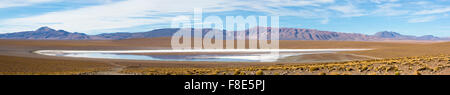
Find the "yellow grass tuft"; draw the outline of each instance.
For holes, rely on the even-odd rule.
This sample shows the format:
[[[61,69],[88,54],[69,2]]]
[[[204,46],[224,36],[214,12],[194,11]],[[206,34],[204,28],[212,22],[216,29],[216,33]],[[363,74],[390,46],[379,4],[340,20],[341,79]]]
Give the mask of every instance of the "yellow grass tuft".
[[[262,70],[258,70],[258,72],[257,70],[255,74],[258,75],[264,75],[263,71]]]

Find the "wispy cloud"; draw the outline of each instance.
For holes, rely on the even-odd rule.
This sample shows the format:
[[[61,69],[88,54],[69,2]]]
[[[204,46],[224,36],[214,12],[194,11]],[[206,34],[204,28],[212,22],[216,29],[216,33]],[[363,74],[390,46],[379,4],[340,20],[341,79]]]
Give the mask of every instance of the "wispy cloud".
[[[403,3],[410,1],[388,0],[0,0],[0,8],[15,7],[22,7],[36,4],[60,2],[70,3],[91,2],[102,2],[99,4],[87,4],[78,9],[68,8],[67,10],[55,11],[17,18],[10,17],[6,19],[0,19],[0,33],[11,32],[15,32],[33,29],[42,26],[47,26],[58,29],[62,29],[75,32],[91,33],[93,34],[109,32],[116,32],[130,28],[144,26],[151,26],[157,24],[169,24],[173,17],[180,15],[192,15],[194,8],[202,8],[205,13],[223,13],[235,11],[248,11],[270,15],[288,16],[292,16],[304,19],[311,19],[321,24],[328,24],[332,21],[341,21],[341,18],[362,17],[368,16],[375,17],[406,16],[401,19],[402,23],[416,23],[433,21],[444,17],[440,16],[450,11],[450,7],[440,6],[432,7],[428,7],[424,10],[416,7],[420,5],[432,6],[439,3],[435,1],[426,1],[411,3]],[[133,31],[121,31],[124,32],[133,32],[137,29],[133,29]],[[141,29],[144,31],[151,29]],[[234,14],[236,16],[242,14]],[[416,17],[411,19],[410,17]]]
[[[450,7],[446,7],[444,8],[440,8],[428,10],[424,10],[414,13],[416,15],[421,15],[436,14],[450,12]]]
[[[411,2],[411,4],[420,5],[427,5],[432,4],[430,2],[426,1],[419,1],[415,2]]]
[[[4,27],[0,28],[0,31],[6,31],[10,32],[23,31],[17,29],[23,29],[24,26],[32,28],[35,28],[43,25],[71,31],[89,33],[93,33],[103,30],[107,30],[134,27],[144,25],[163,23],[170,23],[172,16],[163,16],[169,14],[191,14],[194,8],[203,8],[205,12],[219,12],[237,10],[246,10],[259,11],[274,14],[289,15],[291,10],[286,9],[286,12],[277,12],[276,8],[283,11],[283,7],[290,6],[318,6],[324,3],[331,3],[335,0],[312,0],[290,1],[268,0],[263,3],[260,1],[251,1],[229,0],[127,0],[118,2],[95,6],[86,7],[74,10],[61,11],[57,12],[52,12],[41,15],[29,17],[4,20],[0,24],[9,27]],[[100,31],[103,32],[109,32],[107,31]],[[113,32],[117,31],[109,31]]]
[[[399,10],[394,8],[398,8],[403,6],[400,4],[389,3],[385,4],[379,5],[377,7],[379,8],[375,10],[371,13],[378,15],[387,16],[392,16],[403,15],[409,13],[409,11],[407,10]]]
[[[330,20],[328,19],[330,18],[326,18],[322,20],[319,22],[322,24],[328,24]]]
[[[438,18],[437,16],[428,16],[424,17],[414,18],[407,21],[410,23],[416,23],[427,22],[432,21]]]
[[[328,7],[329,9],[337,11],[343,13],[343,16],[346,17],[362,16],[367,15],[363,12],[365,12],[365,10],[357,8],[357,7],[352,4],[348,4],[346,5],[340,5],[332,6]]]
[[[400,0],[369,0],[372,2],[380,4],[380,3],[389,2],[396,2]]]
[[[161,15],[171,13],[188,12],[193,11],[193,6],[197,7],[218,6],[222,2],[207,2],[199,3],[198,4],[199,0],[193,1],[179,0],[175,1],[165,0],[127,0],[129,1],[124,1],[102,5],[96,6],[87,7],[74,10],[61,11],[48,13],[41,15],[29,17],[21,18],[9,19],[0,23],[7,25],[21,27],[26,26],[35,28],[43,25],[73,31],[89,33],[95,32],[95,30],[111,29],[118,28],[124,28],[131,27],[148,24],[167,22],[172,18],[161,16],[154,16],[157,15]],[[145,17],[154,17],[153,19],[149,19]],[[15,27],[10,27],[16,29]]]
[[[0,8],[16,7],[22,6],[26,6],[36,4],[49,2],[60,1],[58,0],[0,0]]]

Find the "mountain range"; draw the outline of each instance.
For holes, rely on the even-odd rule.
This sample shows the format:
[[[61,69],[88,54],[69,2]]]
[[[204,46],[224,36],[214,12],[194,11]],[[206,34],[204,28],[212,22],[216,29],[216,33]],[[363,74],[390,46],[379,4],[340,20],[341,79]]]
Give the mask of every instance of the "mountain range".
[[[166,37],[170,37],[176,32],[181,29],[177,28],[170,28],[158,29],[146,32],[129,33],[125,32],[115,33],[106,33],[95,35],[88,35],[83,33],[79,33],[75,32],[73,33],[62,30],[57,30],[47,27],[42,27],[34,31],[30,31],[18,32],[12,33],[0,34],[0,39],[8,39],[31,40],[117,40],[124,39],[143,38]],[[394,32],[389,31],[385,31],[379,32],[373,35],[369,35],[356,33],[346,33],[326,31],[322,31],[314,29],[290,28],[279,28],[280,32],[280,40],[331,40],[354,41],[369,41],[392,40],[443,40],[450,41],[450,38],[442,38],[436,37],[432,35],[416,36],[404,35]],[[207,34],[205,33],[211,31],[214,29],[202,29],[204,33],[202,34]],[[267,31],[269,35],[273,29],[269,27]],[[246,34],[249,34],[248,30],[244,30]]]

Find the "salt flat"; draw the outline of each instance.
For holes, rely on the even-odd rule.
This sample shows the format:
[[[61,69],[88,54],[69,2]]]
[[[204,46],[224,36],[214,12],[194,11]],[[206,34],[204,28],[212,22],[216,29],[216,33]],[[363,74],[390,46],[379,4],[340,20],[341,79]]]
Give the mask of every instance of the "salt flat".
[[[275,62],[282,58],[307,54],[315,54],[335,52],[346,51],[354,51],[371,50],[369,49],[198,49],[194,50],[42,50],[34,51],[34,53],[50,56],[76,57],[87,58],[115,59],[136,60],[145,60],[168,61],[198,61],[221,62]],[[171,55],[132,55],[139,53],[220,53],[223,52],[232,53],[230,54],[206,54],[184,55],[177,55],[179,56]],[[243,53],[252,53],[250,54],[241,54]],[[231,54],[233,53],[241,53],[239,54]]]

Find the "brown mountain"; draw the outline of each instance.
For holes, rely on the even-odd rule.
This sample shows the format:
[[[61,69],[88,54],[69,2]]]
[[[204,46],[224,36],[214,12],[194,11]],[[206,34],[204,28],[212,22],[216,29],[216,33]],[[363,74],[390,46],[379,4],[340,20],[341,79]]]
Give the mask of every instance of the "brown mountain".
[[[337,32],[323,31],[312,29],[291,28],[290,28],[280,28],[280,39],[283,40],[342,40],[361,41],[369,40],[373,39],[372,37],[367,35],[354,33],[343,33]],[[270,28],[268,31],[272,31]]]

